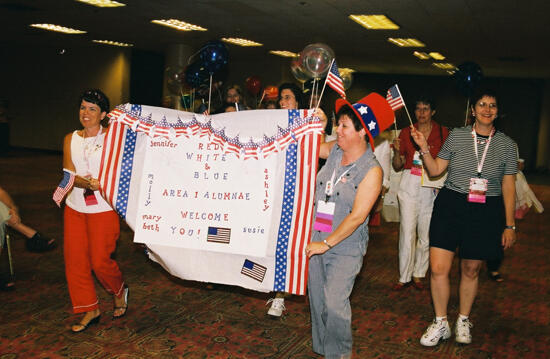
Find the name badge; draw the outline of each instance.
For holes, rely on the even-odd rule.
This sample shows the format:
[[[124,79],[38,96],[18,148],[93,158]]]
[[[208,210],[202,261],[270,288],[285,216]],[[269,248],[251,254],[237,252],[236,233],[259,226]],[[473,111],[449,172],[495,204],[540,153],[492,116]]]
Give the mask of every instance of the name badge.
[[[422,162],[419,156],[419,155],[418,151],[416,151],[413,158],[412,166],[410,172],[413,175],[418,176],[422,176]]]
[[[323,232],[332,232],[332,227],[334,215],[335,207],[335,202],[327,202],[319,200],[317,205],[316,220],[315,218],[314,229]]]
[[[93,190],[89,189],[85,189],[84,194],[84,198],[86,206],[88,206],[97,205],[98,203],[97,199]]]
[[[482,203],[486,203],[486,194],[488,186],[488,180],[483,178],[471,178],[470,181],[468,197],[468,202]]]

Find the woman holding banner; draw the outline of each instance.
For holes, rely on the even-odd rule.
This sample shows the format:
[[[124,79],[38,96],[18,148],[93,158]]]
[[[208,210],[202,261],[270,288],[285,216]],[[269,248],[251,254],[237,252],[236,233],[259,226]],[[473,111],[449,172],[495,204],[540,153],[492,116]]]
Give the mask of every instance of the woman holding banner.
[[[477,293],[479,272],[483,261],[500,258],[503,250],[512,246],[516,239],[514,215],[515,203],[515,175],[517,171],[517,147],[514,141],[500,131],[495,130],[494,122],[498,113],[497,96],[490,90],[480,90],[472,99],[471,113],[475,119],[474,125],[453,129],[436,158],[432,157],[425,135],[411,126],[411,135],[420,148],[424,166],[433,177],[448,169],[448,176],[444,186],[435,200],[430,228],[430,246],[431,292],[435,313],[435,319],[420,339],[420,343],[425,346],[436,346],[441,339],[447,339],[452,335],[447,318],[447,309],[450,293],[449,273],[451,269],[456,248],[460,259],[459,316],[455,324],[455,338],[458,343],[467,344],[471,343],[472,337],[470,331],[473,325],[468,318]]]
[[[302,108],[302,92],[298,86],[293,83],[284,83],[279,86],[278,91],[279,96],[278,101],[280,109],[295,110]],[[284,300],[285,293],[281,292],[276,292],[275,297],[268,300],[267,304],[271,304],[267,314],[276,317],[280,317],[285,309]],[[318,109],[314,114],[319,117],[325,127],[327,120],[326,116],[322,110]]]
[[[378,198],[382,184],[382,170],[373,153],[373,138],[393,123],[393,112],[383,96],[372,93],[353,105],[342,98],[336,101],[337,121],[337,140],[322,144],[319,157],[328,159],[325,166],[319,171],[316,182],[315,217],[311,241],[306,248],[306,255],[310,258],[309,267],[308,288],[312,321],[313,350],[327,358],[351,358],[352,345],[350,296],[355,279],[361,268],[368,241],[368,229],[367,224],[370,210]]]
[[[110,256],[115,250],[120,231],[118,215],[100,195],[98,175],[106,129],[100,124],[109,109],[109,100],[101,90],[84,91],[80,98],[79,118],[83,128],[65,135],[63,151],[63,170],[74,175],[74,186],[67,198],[64,213],[64,252],[66,276],[74,313],[85,313],[79,323],[72,326],[72,332],[82,332],[91,325],[99,322],[100,312],[92,271],[100,282],[114,298],[114,306],[113,319],[124,316],[127,308],[128,292],[117,264]]]

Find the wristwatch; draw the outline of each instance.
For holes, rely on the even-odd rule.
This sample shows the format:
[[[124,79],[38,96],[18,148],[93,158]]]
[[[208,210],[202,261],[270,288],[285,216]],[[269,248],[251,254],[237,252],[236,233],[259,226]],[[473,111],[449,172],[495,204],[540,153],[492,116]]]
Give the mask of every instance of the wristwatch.
[[[511,229],[515,231],[516,230],[516,226],[514,225],[507,225],[506,224],[505,229]]]

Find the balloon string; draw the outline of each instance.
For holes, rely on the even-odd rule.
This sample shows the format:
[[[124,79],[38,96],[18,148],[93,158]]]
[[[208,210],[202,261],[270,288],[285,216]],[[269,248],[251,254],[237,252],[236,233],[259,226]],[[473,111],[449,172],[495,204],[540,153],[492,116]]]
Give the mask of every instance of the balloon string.
[[[213,75],[211,72],[210,77],[210,83],[209,90],[208,107],[208,115],[210,115],[210,109],[211,99],[212,87],[212,83]]]
[[[470,99],[468,97],[467,102],[465,114],[465,122],[464,126],[466,126],[468,123],[468,112]]]
[[[261,107],[259,106],[261,105],[266,93],[265,90],[265,88],[262,95],[262,96],[258,104],[257,103],[257,108]]]
[[[182,103],[183,101],[183,105],[186,112],[187,111],[187,107],[185,103],[183,89],[180,88],[181,100]]]

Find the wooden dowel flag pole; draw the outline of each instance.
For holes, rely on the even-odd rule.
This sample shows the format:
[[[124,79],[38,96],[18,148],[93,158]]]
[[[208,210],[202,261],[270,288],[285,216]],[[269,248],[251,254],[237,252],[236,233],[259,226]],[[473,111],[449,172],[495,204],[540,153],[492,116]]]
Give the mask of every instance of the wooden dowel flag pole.
[[[328,74],[327,77],[325,80],[321,93],[319,97],[319,99],[315,108],[317,109],[319,108],[322,97],[327,84]],[[332,68],[333,63],[335,62],[335,58],[333,58],[329,67],[329,69]],[[310,104],[310,108],[312,105],[313,104]],[[313,97],[312,98],[313,100]]]
[[[413,124],[412,120],[405,103],[402,95],[397,84],[396,84],[389,88],[387,94],[386,99],[388,103],[394,112],[402,107],[406,108],[405,109],[411,125],[413,125]]]

